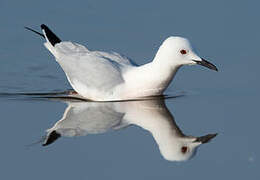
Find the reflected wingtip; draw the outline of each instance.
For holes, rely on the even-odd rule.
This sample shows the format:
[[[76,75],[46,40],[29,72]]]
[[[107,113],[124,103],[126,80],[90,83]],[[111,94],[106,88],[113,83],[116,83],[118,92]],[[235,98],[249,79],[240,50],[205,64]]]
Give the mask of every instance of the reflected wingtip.
[[[56,132],[55,130],[53,131],[47,135],[45,142],[41,145],[44,146],[46,146],[51,144],[56,141],[60,136],[61,138],[61,134]]]

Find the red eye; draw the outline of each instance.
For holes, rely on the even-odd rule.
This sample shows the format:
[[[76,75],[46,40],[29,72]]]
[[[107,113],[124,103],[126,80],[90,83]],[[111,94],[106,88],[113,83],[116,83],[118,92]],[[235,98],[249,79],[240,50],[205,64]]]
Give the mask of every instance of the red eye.
[[[179,51],[181,52],[180,53],[184,55],[185,54],[187,54],[187,51],[183,49]]]
[[[181,151],[182,153],[186,153],[188,149],[187,146],[183,146],[181,149]]]

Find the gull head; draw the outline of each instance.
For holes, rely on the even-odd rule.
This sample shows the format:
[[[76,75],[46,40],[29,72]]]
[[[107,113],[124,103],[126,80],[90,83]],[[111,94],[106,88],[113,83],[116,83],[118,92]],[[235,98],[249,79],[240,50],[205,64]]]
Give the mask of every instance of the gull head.
[[[164,158],[170,161],[185,161],[190,159],[196,155],[197,149],[200,145],[207,143],[217,135],[218,134],[209,134],[207,135],[198,137],[188,136],[179,137],[178,139],[174,139],[174,141],[170,142],[169,142],[163,146],[160,147],[161,154],[162,154]]]
[[[170,65],[176,67],[176,66],[189,65],[197,65],[195,64],[201,65],[213,70],[218,71],[217,67],[211,63],[204,59],[198,56],[193,50],[191,46],[189,41],[186,38],[174,36],[171,36],[164,41],[160,47],[156,55],[156,59],[162,59],[159,61],[165,61]]]

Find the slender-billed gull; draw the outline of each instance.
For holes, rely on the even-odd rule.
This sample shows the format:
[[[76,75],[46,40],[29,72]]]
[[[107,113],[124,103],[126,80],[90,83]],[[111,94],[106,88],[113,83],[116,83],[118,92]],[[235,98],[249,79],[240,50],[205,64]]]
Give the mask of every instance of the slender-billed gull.
[[[218,134],[209,134],[198,137],[186,135],[183,133],[176,123],[174,117],[167,108],[163,99],[158,98],[153,100],[137,101],[111,102],[98,102],[88,103],[80,101],[71,101],[69,100],[65,101],[68,106],[64,112],[63,116],[60,120],[56,122],[54,126],[47,130],[47,134],[44,139],[43,146],[46,146],[56,141],[61,136],[67,137],[86,136],[90,134],[99,134],[108,132],[111,130],[116,130],[123,129],[129,126],[134,125],[142,128],[150,132],[158,146],[161,154],[166,160],[175,161],[183,161],[192,158],[196,153],[198,147],[203,144],[208,142]]]
[[[117,53],[113,52],[112,53],[97,51],[91,51],[84,46],[79,44],[67,41],[61,41],[46,25],[42,24],[41,26],[43,34],[36,31],[30,28],[26,27],[26,29],[30,30],[40,35],[46,39],[45,46],[54,56],[56,60],[60,65],[65,73],[69,82],[75,91],[83,98],[96,101],[104,101],[123,100],[140,98],[144,97],[161,95],[171,82],[177,71],[182,65],[193,65],[198,64],[217,71],[217,67],[195,54],[188,40],[182,37],[171,36],[164,41],[160,47],[153,60],[149,63],[139,66],[134,63],[128,58]]]

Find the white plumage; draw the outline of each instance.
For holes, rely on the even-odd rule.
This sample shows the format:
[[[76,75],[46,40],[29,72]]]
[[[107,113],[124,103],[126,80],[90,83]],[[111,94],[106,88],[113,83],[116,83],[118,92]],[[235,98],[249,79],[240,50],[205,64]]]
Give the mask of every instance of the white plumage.
[[[29,28],[26,28],[46,38],[45,47],[52,53],[66,74],[68,80],[73,88],[82,98],[98,101],[104,101],[123,100],[141,98],[148,96],[152,96],[161,95],[168,86],[179,68],[183,65],[188,64],[188,65],[199,64],[215,70],[218,70],[214,65],[197,56],[193,51],[188,40],[181,37],[169,37],[163,42],[155,56],[153,61],[139,67],[128,58],[117,53],[113,52],[112,53],[96,51],[89,51],[86,47],[76,43],[61,41],[46,25],[42,25],[43,34],[37,32]]]
[[[67,137],[84,136],[91,134],[98,134],[107,132],[113,130],[119,130],[127,127],[131,125],[136,125],[150,132],[158,146],[161,154],[166,159],[172,161],[183,161],[192,158],[195,154],[198,147],[203,143],[208,142],[217,135],[215,134],[209,134],[205,136],[197,137],[185,135],[180,129],[176,123],[173,116],[167,108],[164,101],[161,99],[152,99],[154,100],[138,101],[112,102],[92,102],[90,103],[73,101],[66,101],[68,106],[65,111],[63,116],[60,120],[56,122],[54,126],[47,130],[47,134],[43,144],[45,146],[55,142],[59,137],[63,136]]]

